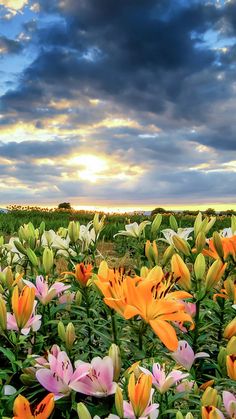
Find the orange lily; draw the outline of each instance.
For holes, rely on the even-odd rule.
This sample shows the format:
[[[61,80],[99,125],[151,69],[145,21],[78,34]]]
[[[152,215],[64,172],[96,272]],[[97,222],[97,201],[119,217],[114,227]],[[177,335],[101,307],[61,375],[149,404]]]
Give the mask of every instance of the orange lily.
[[[219,297],[232,300],[235,305],[236,303],[236,280],[229,277],[224,282],[224,288],[220,290],[220,292],[219,294],[215,294],[213,298],[216,299],[216,297]]]
[[[13,290],[12,297],[12,307],[15,317],[18,328],[21,329],[26,325],[31,316],[34,307],[35,289],[27,286],[24,286],[23,290],[22,290],[19,295],[19,290],[17,285]]]
[[[24,396],[20,395],[15,399],[13,409],[14,416],[13,419],[48,419],[52,412],[54,408],[54,395],[53,393],[49,393],[36,407],[33,411],[30,407],[30,403],[29,402]]]
[[[178,342],[175,330],[167,321],[190,322],[193,328],[193,322],[191,316],[185,312],[185,304],[179,299],[190,298],[190,294],[184,291],[176,291],[170,292],[174,284],[172,282],[172,276],[162,278],[162,281],[158,282],[148,278],[144,279],[138,277],[132,278],[128,276],[120,275],[118,271],[114,271],[107,269],[103,264],[103,278],[98,275],[98,279],[94,281],[105,297],[104,301],[107,305],[115,310],[127,320],[137,315],[141,316],[147,324],[148,322],[153,330],[168,349],[175,351],[178,346]]]
[[[234,354],[230,355],[227,355],[226,360],[227,373],[229,377],[233,380],[236,380],[236,355]]]
[[[202,409],[202,419],[224,419],[224,415],[222,413],[217,407],[213,406],[203,406]]]
[[[92,273],[93,267],[91,264],[84,265],[84,263],[80,263],[75,265],[75,272],[63,272],[63,274],[69,274],[74,276],[76,280],[78,280],[82,286],[86,287],[88,280],[92,277]]]
[[[132,373],[129,380],[128,388],[128,392],[129,398],[133,408],[134,414],[135,412],[135,417],[139,417],[142,416],[143,412],[144,412],[149,402],[151,394],[152,382],[152,377],[151,375],[147,375],[142,373],[139,377],[137,381],[137,383],[135,383],[135,377],[134,373]]]
[[[235,261],[236,259],[236,235],[235,235],[231,237],[220,237],[223,250],[223,257],[225,261],[230,255],[232,256]],[[219,259],[219,255],[214,245],[213,240],[214,239],[210,239],[208,243],[209,248],[207,249],[203,249],[202,253],[207,256],[209,256],[215,259]]]
[[[229,339],[234,336],[236,336],[236,316],[234,319],[229,322],[231,323],[228,323],[224,331],[224,338]]]

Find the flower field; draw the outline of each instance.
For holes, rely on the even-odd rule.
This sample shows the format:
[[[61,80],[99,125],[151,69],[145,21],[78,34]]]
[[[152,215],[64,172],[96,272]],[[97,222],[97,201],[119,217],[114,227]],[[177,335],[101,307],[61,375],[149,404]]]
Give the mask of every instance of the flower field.
[[[1,270],[0,275],[0,382],[1,386],[0,417],[24,419],[70,418],[89,419],[147,419],[236,418],[236,216],[228,217],[220,224],[216,217],[206,217],[199,213],[194,219],[169,216],[158,214],[151,218],[142,217],[136,220],[118,220],[109,228],[109,217],[95,215],[92,219],[69,220],[65,223],[54,222],[54,228],[46,226],[44,221],[22,222],[21,226],[1,227],[8,237],[0,237]],[[100,250],[100,242],[106,238],[106,231],[121,255],[129,251],[129,265],[114,266]],[[3,217],[12,217],[6,213]]]

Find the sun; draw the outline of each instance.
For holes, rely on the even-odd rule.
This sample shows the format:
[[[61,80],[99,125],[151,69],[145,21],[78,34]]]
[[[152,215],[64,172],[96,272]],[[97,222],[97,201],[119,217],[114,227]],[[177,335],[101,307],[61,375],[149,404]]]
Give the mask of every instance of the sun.
[[[97,156],[90,154],[82,154],[74,157],[70,159],[69,163],[74,166],[78,166],[79,168],[78,172],[78,177],[81,179],[86,180],[92,183],[95,183],[105,175],[105,173],[108,169],[108,163],[105,158]]]

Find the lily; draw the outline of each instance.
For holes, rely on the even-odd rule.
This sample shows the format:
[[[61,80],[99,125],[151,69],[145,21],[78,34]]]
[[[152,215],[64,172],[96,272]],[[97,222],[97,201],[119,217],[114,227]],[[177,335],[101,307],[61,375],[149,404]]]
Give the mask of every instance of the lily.
[[[54,354],[48,354],[48,368],[39,368],[36,372],[36,377],[40,384],[47,390],[55,394],[55,399],[59,399],[70,394],[71,390],[76,382],[84,377],[89,372],[90,364],[83,362],[79,363],[74,371],[70,360],[66,352],[55,349]]]
[[[56,282],[50,287],[49,288],[47,280],[42,277],[44,276],[37,276],[36,279],[36,285],[35,285],[31,282],[27,280],[23,280],[23,281],[27,286],[32,288],[35,290],[35,294],[36,296],[43,305],[47,304],[54,298],[70,288],[72,286],[68,285],[64,285],[64,283],[60,282]]]
[[[75,272],[63,272],[63,274],[69,274],[74,276],[75,278],[83,287],[87,285],[88,280],[92,277],[92,273],[93,267],[91,264],[84,265],[84,263],[80,263],[75,265]]]
[[[54,394],[50,393],[33,409],[31,409],[29,401],[23,396],[22,395],[18,395],[14,402],[13,408],[13,412],[14,416],[13,419],[35,419],[33,418],[42,419],[48,419],[52,412],[54,408]]]
[[[92,221],[85,226],[86,225],[82,225],[80,226],[79,239],[82,243],[82,251],[86,251],[89,249],[90,245],[92,245],[95,243],[96,239],[96,234],[94,228],[91,228],[93,223]]]
[[[223,391],[223,401],[225,409],[226,410],[229,417],[234,419],[235,417],[236,419],[236,398],[231,392],[227,391]]]
[[[195,360],[199,358],[203,358],[210,357],[210,355],[205,352],[199,352],[195,354],[193,350],[186,340],[180,340],[178,344],[178,349],[174,352],[171,355],[172,358],[181,365],[189,371],[191,368]]]
[[[169,388],[173,386],[177,383],[181,381],[185,378],[189,376],[189,374],[188,373],[184,373],[178,370],[173,370],[167,375],[166,376],[165,370],[166,369],[159,364],[160,363],[155,363],[154,365],[153,363],[152,373],[148,370],[144,368],[140,367],[141,371],[148,375],[152,376],[152,382],[155,388],[162,394],[163,394],[170,389]]]
[[[177,236],[185,240],[189,240],[192,238],[188,236],[194,231],[194,228],[178,228],[177,233],[175,230],[169,229],[165,229],[161,231],[164,236],[164,239],[158,239],[164,241],[170,245],[172,245],[174,246],[173,240],[173,236]]]
[[[17,322],[15,314],[7,313],[7,329],[10,330],[20,331],[20,333],[24,335],[28,335],[30,331],[30,329],[35,332],[39,330],[41,326],[41,315],[37,315],[35,314],[35,310],[37,303],[35,300],[34,303],[32,311],[30,317],[24,325],[23,327],[19,327],[18,323]]]
[[[156,403],[152,405],[152,397],[153,393],[152,386],[152,380],[150,376],[151,375],[141,374],[135,384],[135,377],[134,373],[132,373],[129,380],[128,388],[128,392],[130,403],[123,401],[124,417],[128,419],[135,419],[137,418],[144,419],[149,417],[153,419],[157,418],[159,413],[158,409],[159,405]]]
[[[125,230],[122,230],[115,234],[114,237],[120,235],[137,238],[140,238],[142,233],[147,225],[151,224],[151,222],[146,220],[146,221],[141,222],[138,226],[138,223],[136,222],[125,225]]]
[[[89,367],[84,375],[78,380],[74,380],[71,384],[70,382],[70,387],[77,392],[91,396],[100,397],[105,397],[115,393],[117,385],[113,380],[114,371],[112,359],[108,355],[102,359],[98,357],[93,358],[90,365],[87,364]],[[83,368],[84,362],[80,361],[76,361],[75,365],[78,369]]]
[[[27,286],[24,286],[24,287],[20,293],[19,292],[18,286],[15,286],[13,290],[11,302],[14,315],[18,328],[21,329],[26,325],[30,318],[32,314],[34,306],[35,290]]]
[[[223,414],[217,407],[213,406],[202,406],[202,419],[225,419],[224,415]]]

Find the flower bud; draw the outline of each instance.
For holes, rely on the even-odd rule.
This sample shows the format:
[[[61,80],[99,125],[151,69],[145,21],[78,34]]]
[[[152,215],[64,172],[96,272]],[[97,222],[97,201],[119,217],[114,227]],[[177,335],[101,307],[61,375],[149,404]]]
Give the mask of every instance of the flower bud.
[[[218,396],[217,390],[212,388],[213,387],[207,387],[202,396],[201,401],[202,406],[217,406],[217,402],[218,400],[217,396]]]
[[[116,383],[119,379],[121,368],[121,358],[120,351],[119,347],[115,344],[112,344],[110,347],[108,355],[112,359],[114,374],[113,379]]]
[[[42,257],[43,267],[46,275],[47,274],[51,271],[51,270],[53,266],[54,262],[54,257],[53,250],[48,248],[49,247],[45,247],[43,253],[43,259]]]
[[[92,418],[86,406],[81,402],[77,404],[77,408],[78,418],[81,419],[92,419]]]
[[[176,235],[173,235],[172,240],[175,247],[178,251],[182,252],[185,256],[189,256],[191,253],[191,249],[187,241],[183,239]]]
[[[0,328],[2,331],[6,330],[7,326],[7,317],[6,304],[1,295],[0,298]]]
[[[232,355],[227,355],[226,359],[226,363],[227,373],[229,377],[233,380],[236,380],[236,354],[230,354]]]
[[[211,217],[206,226],[204,232],[205,230],[206,235],[208,233],[215,223],[216,221],[216,217]]]
[[[142,278],[146,278],[149,272],[149,271],[148,267],[144,266],[142,266],[140,272],[140,277]]]
[[[151,265],[157,265],[158,261],[158,251],[155,239],[151,244],[149,240],[147,240],[145,247],[145,254],[148,260]]]
[[[4,237],[2,236],[0,236],[0,245],[1,247],[4,243]]]
[[[68,234],[70,239],[72,243],[76,243],[79,238],[80,230],[80,225],[78,221],[71,221],[68,226]]]
[[[151,225],[151,233],[154,238],[156,236],[162,222],[162,215],[160,214],[156,214],[156,215]]]
[[[176,419],[184,419],[184,417],[180,411],[179,410],[176,414]]]
[[[58,324],[58,335],[60,339],[64,342],[65,342],[66,337],[66,333],[64,325],[62,321],[59,321]]]
[[[226,348],[221,347],[218,354],[217,361],[219,366],[222,371],[226,370],[225,369],[226,356],[227,354]]]
[[[197,280],[202,280],[204,278],[206,266],[205,257],[204,258],[203,254],[199,253],[197,257],[196,258],[194,265],[194,272]]]
[[[198,234],[200,231],[201,226],[202,222],[202,214],[200,211],[195,219],[194,226],[194,237],[196,238]]]
[[[175,252],[175,250],[174,246],[170,245],[171,246],[168,246],[163,255],[162,261],[163,259],[163,265],[165,266],[171,258]]]
[[[4,269],[5,277],[6,287],[7,285],[8,289],[11,288],[14,281],[13,273],[11,267],[9,266]]]
[[[30,248],[28,248],[27,250],[26,248],[26,253],[28,257],[29,260],[34,267],[38,267],[38,259],[34,251]]]
[[[222,260],[224,257],[224,252],[222,242],[219,234],[216,230],[213,234],[213,244],[218,255]]]
[[[189,270],[186,265],[182,259],[178,254],[174,254],[172,257],[171,262],[171,269],[174,274],[174,279],[178,279],[177,283],[186,290],[190,290],[191,288],[191,278]]]
[[[93,226],[95,233],[96,237],[97,237],[104,227],[105,219],[105,215],[102,216],[100,220],[99,219],[99,214],[97,213],[95,213],[93,221]]]
[[[192,413],[188,412],[190,413],[187,413],[186,417],[185,415],[185,419],[194,419],[194,415],[193,417]]]
[[[231,276],[233,277],[228,277],[224,282],[224,287],[226,291],[227,295],[231,301],[236,302],[236,285],[235,276]]]
[[[176,219],[174,215],[171,214],[169,218],[169,222],[171,229],[175,231],[176,233],[178,229],[178,224]]]
[[[22,254],[27,255],[27,251],[25,247],[20,242],[16,240],[14,240],[14,244],[17,250]]]
[[[202,419],[222,419],[224,417],[222,413],[217,407],[208,405],[209,406],[203,406],[201,410],[202,415]]]
[[[46,226],[44,221],[43,220],[40,224],[39,229],[39,235],[42,236],[43,232],[44,234],[45,228]]]
[[[33,386],[31,385],[35,384],[36,378],[35,380],[35,375],[31,374],[24,373],[20,375],[20,379],[22,383],[26,386]]]
[[[122,391],[118,385],[117,386],[115,396],[115,405],[117,413],[120,418],[123,418],[124,416],[123,402],[123,398]]]
[[[236,316],[226,327],[224,331],[224,335],[223,333],[224,338],[229,339],[233,337],[231,336],[236,336]]]
[[[227,264],[226,263],[224,264],[221,259],[217,259],[210,267],[207,274],[206,279],[205,286],[207,291],[211,290],[219,281],[222,277],[226,268]]]
[[[75,328],[72,322],[71,322],[67,325],[66,329],[65,344],[67,349],[70,350],[71,350],[76,339]]]
[[[227,355],[229,355],[236,354],[236,336],[232,336],[227,345],[226,349]]]
[[[76,293],[75,298],[75,302],[78,307],[80,307],[82,300],[82,293],[78,290]]]
[[[235,235],[236,233],[236,216],[234,215],[232,215],[231,218],[231,224],[232,234]]]
[[[206,237],[204,232],[200,231],[197,236],[195,242],[196,249],[197,253],[201,253],[205,245],[206,241]]]

